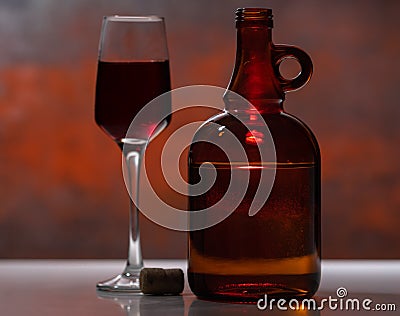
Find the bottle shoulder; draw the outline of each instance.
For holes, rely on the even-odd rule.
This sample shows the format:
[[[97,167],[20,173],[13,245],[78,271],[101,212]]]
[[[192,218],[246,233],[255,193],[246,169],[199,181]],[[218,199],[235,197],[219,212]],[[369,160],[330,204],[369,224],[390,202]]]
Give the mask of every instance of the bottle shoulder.
[[[215,146],[242,146],[250,158],[259,159],[257,141],[267,141],[271,140],[275,149],[277,162],[303,162],[320,163],[320,155],[318,143],[310,128],[298,118],[285,112],[263,114],[261,120],[259,115],[251,118],[248,114],[233,114],[224,112],[209,119],[198,129],[194,137],[190,153],[191,157],[205,157],[213,155],[222,156],[217,154],[218,150],[214,149]],[[232,142],[228,143],[224,139],[227,130],[238,140],[234,145]],[[265,135],[265,124],[268,128],[267,132],[271,135]]]
[[[280,135],[282,137],[293,137],[295,141],[296,139],[299,140],[303,139],[304,143],[308,141],[315,151],[318,156],[320,156],[320,151],[318,142],[316,137],[308,125],[299,118],[293,115],[286,112],[281,112],[279,116],[271,119],[268,123],[269,128],[275,133]]]

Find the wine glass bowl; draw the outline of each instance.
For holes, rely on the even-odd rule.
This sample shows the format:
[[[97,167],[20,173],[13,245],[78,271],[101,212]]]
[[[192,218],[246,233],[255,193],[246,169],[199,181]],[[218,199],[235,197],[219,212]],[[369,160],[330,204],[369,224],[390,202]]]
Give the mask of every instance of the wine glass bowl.
[[[170,78],[168,53],[164,19],[156,16],[108,16],[103,18],[99,48],[95,104],[95,120],[97,124],[119,147],[123,153],[127,176],[127,186],[130,198],[129,243],[128,258],[125,270],[120,274],[110,279],[97,284],[97,290],[123,292],[140,292],[139,281],[139,275],[143,265],[141,251],[138,216],[139,176],[142,159],[148,140],[155,129],[159,132],[160,126],[165,127],[169,122],[169,115],[171,111],[171,104],[166,103],[162,104],[154,116],[148,116],[137,125],[131,127],[131,122],[143,107],[155,98],[164,93],[170,91]],[[160,117],[165,119],[160,123]]]

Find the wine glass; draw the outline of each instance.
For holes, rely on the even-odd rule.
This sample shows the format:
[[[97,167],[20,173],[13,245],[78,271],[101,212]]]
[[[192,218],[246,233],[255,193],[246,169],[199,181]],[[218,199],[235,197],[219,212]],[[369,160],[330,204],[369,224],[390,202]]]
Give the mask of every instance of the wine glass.
[[[143,265],[140,242],[138,214],[139,173],[143,155],[148,139],[152,135],[156,126],[159,133],[160,126],[164,127],[169,123],[168,115],[171,111],[170,104],[165,103],[158,109],[153,117],[147,116],[145,122],[130,127],[132,121],[136,115],[149,101],[170,90],[169,62],[164,19],[156,16],[106,16],[103,20],[99,48],[95,106],[95,121],[115,142],[123,153],[127,170],[126,181],[130,196],[129,247],[127,264],[123,272],[113,278],[96,284],[98,290],[121,292],[140,292],[139,275]],[[166,118],[160,124],[159,117]],[[130,132],[128,138],[127,134],[128,128]]]

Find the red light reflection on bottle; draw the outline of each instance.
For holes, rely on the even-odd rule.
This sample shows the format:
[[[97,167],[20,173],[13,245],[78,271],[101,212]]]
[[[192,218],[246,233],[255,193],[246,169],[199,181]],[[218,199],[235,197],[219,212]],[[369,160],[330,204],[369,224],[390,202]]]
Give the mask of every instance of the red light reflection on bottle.
[[[252,145],[260,144],[264,142],[264,135],[263,133],[256,130],[252,130],[247,133],[246,134],[246,143]]]

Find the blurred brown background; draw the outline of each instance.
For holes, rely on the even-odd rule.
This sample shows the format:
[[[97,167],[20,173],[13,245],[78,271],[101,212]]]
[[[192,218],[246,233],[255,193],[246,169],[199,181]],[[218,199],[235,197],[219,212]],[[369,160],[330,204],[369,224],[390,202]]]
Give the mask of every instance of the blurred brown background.
[[[62,1],[40,0],[0,0],[0,193],[0,258],[124,258],[127,252],[128,202],[121,172],[121,159],[118,149],[94,123],[93,112],[97,49],[102,15],[115,14],[158,14],[166,17],[171,63],[173,87],[195,84],[227,85],[234,62],[235,44],[234,11],[237,7],[262,6],[273,8],[275,17],[274,42],[300,46],[313,57],[315,72],[310,84],[303,89],[287,96],[286,109],[299,117],[313,129],[321,145],[323,170],[323,254],[325,258],[400,258],[400,113],[398,90],[400,69],[400,2],[395,0],[362,0],[348,1],[288,0],[284,1],[194,0],[78,0]],[[172,258],[186,256],[186,234],[166,230],[142,218],[141,225],[144,258]]]

